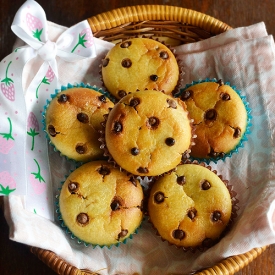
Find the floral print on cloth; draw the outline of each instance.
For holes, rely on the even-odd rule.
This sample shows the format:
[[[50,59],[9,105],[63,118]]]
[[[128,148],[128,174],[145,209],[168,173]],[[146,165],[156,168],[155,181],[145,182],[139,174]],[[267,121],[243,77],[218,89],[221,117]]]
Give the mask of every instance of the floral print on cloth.
[[[68,62],[76,63],[96,56],[92,33],[86,20],[66,29],[55,38],[50,37],[45,13],[41,6],[33,0],[27,0],[17,12],[11,27],[13,31],[25,44],[15,47],[14,51],[0,62],[0,116],[2,122],[0,126],[0,175],[0,195],[7,196],[11,194],[26,196],[25,208],[46,218],[53,219],[54,208],[48,205],[53,205],[51,176],[49,167],[47,142],[42,124],[42,113],[47,100],[51,99],[50,95],[62,84],[59,75],[59,63]],[[31,64],[31,73],[28,73],[29,64]],[[26,81],[32,74],[32,78]]]

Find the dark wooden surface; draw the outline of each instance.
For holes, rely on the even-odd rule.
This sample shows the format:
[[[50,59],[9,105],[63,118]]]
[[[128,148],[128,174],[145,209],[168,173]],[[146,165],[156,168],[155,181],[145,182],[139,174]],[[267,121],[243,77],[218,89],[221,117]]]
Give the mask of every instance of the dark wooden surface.
[[[142,4],[161,4],[179,6],[199,11],[214,17],[234,27],[246,26],[263,21],[266,23],[268,33],[274,35],[275,33],[275,0],[240,0],[157,0],[148,1],[144,0],[79,0],[75,1],[65,0],[38,0],[37,2],[44,8],[48,20],[62,25],[69,26],[89,17],[116,8],[126,6]],[[38,275],[55,275],[55,273],[31,253],[28,247],[22,244],[16,243],[9,240],[9,228],[0,209],[0,274],[5,275]],[[0,0],[0,60],[10,53],[11,48],[15,40],[15,36],[10,29],[14,16],[19,7],[24,3],[24,0]],[[234,275],[275,275],[275,246],[271,245],[266,251],[250,264]]]

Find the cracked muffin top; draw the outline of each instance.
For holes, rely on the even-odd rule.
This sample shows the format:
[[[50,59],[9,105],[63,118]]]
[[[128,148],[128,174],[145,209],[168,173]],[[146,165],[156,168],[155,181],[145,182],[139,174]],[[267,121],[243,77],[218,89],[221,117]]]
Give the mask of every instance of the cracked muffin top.
[[[172,173],[164,175],[157,180],[152,187],[148,202],[148,212],[152,223],[162,238],[164,240],[179,247],[190,248],[198,248],[202,249],[210,247],[218,240],[230,221],[232,210],[232,205],[230,193],[225,184],[219,176],[204,166],[197,164],[184,164],[178,166]]]
[[[138,180],[131,177],[126,174],[105,161],[95,161],[84,164],[71,173],[66,180],[62,187],[59,200],[60,213],[65,224],[74,235],[81,240],[89,244],[104,246],[109,246],[122,242],[135,232],[142,220],[143,216],[142,210],[143,200],[143,193],[142,188]]]
[[[102,121],[104,121],[103,115],[108,113],[110,108],[111,108],[115,105],[105,95],[91,88],[73,87],[59,92],[50,102],[46,110],[45,119],[45,129],[51,142],[59,152],[71,159],[78,161],[85,162],[99,159],[103,157],[103,152],[100,148],[99,135],[98,131],[100,130]]]
[[[166,46],[155,40],[147,38],[133,38],[117,44],[109,51],[102,63],[102,74],[103,82],[109,92],[119,99],[121,98],[130,92],[135,92],[136,90],[153,89],[163,91],[167,94],[171,94],[177,85],[179,80],[179,75],[180,75],[178,63],[172,51]]]
[[[107,119],[105,129],[105,144],[109,154],[120,167],[135,175],[144,176],[154,176],[159,175],[172,169],[181,162],[182,158],[190,148],[192,140],[192,129],[184,103],[180,100],[174,98],[159,91],[151,90],[145,90],[128,94],[119,101],[110,112]]]
[[[187,109],[190,115],[190,118],[194,120],[195,134],[196,135],[195,144],[191,150],[191,156],[197,158],[221,158],[228,153],[237,147],[241,140],[246,130],[247,122],[247,112],[244,104],[241,98],[231,86],[224,84],[222,80],[215,82],[204,82],[193,85],[182,91],[180,98],[186,103]]]

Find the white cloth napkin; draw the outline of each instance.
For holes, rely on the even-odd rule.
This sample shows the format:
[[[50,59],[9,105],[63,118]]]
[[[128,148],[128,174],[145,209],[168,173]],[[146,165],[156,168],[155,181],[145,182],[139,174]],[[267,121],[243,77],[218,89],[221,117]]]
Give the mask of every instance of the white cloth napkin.
[[[86,60],[95,56],[95,49],[92,32],[87,20],[82,21],[69,28],[57,30],[53,34],[49,32],[45,13],[42,7],[35,0],[26,0],[18,10],[11,26],[12,31],[23,41],[14,50],[0,62],[0,115],[1,119],[0,132],[0,195],[25,195],[26,208],[47,218],[53,219],[53,210],[47,206],[53,204],[51,199],[53,194],[48,158],[47,143],[41,117],[46,101],[50,100],[54,90],[60,87],[59,72],[63,73],[61,66],[63,62],[67,63]]]
[[[233,255],[244,253],[256,247],[264,246],[275,242],[275,199],[274,138],[275,108],[274,104],[275,74],[274,42],[272,36],[267,35],[264,23],[259,23],[251,26],[234,29],[210,39],[192,44],[178,46],[176,52],[181,60],[184,73],[184,84],[190,83],[194,80],[209,78],[223,79],[233,85],[246,96],[252,111],[252,126],[248,141],[244,143],[244,148],[224,162],[220,161],[216,164],[210,164],[214,169],[232,184],[238,195],[240,209],[231,231],[216,245],[205,252],[188,253],[162,242],[148,222],[144,221],[137,234],[125,244],[110,249],[102,248],[85,247],[74,240],[61,228],[57,219],[57,214],[55,221],[51,221],[24,209],[24,197],[12,195],[5,197],[5,215],[10,228],[10,238],[15,241],[51,250],[71,264],[81,269],[87,269],[103,274],[131,274],[135,272],[142,275],[165,274],[188,274],[193,271],[212,266],[224,258]],[[59,63],[60,72],[60,82],[65,85],[70,82],[87,82],[101,86],[99,75],[99,64],[106,53],[113,45],[95,38],[97,57],[70,64],[65,62]],[[53,197],[57,194],[60,183],[71,168],[70,164],[49,147],[49,157],[53,182]],[[64,28],[49,22],[50,33],[57,37]],[[48,205],[49,209],[54,205]]]

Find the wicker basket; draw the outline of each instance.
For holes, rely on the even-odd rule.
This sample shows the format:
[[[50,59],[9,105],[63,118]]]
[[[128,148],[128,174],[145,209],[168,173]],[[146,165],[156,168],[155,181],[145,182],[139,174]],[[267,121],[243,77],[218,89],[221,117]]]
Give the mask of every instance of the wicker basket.
[[[168,43],[172,46],[199,41],[224,32],[232,28],[228,25],[214,18],[199,12],[179,7],[162,5],[138,5],[115,9],[87,19],[95,37],[115,43],[124,39],[131,37],[138,36],[155,37]],[[256,248],[244,254],[230,257],[224,260],[212,267],[195,273],[198,275],[233,275],[251,262],[264,251],[267,247]],[[53,252],[35,247],[31,247],[31,252],[58,274],[67,275],[75,275],[98,274],[87,270],[80,270],[66,262]]]

